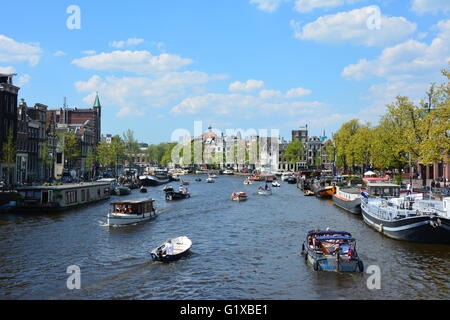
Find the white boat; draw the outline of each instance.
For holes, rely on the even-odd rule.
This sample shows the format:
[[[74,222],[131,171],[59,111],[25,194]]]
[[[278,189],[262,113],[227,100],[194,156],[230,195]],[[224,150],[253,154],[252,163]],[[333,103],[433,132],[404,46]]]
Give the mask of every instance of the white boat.
[[[156,217],[156,213],[155,209],[153,205],[154,201],[152,198],[147,200],[123,201],[113,202],[111,203],[112,207],[112,212],[108,214],[107,219],[107,226],[116,226],[131,225],[139,223],[150,220]]]
[[[245,184],[243,185],[252,185],[253,183],[251,180],[247,179],[246,180],[245,179],[243,183]]]
[[[231,170],[224,170],[223,173],[225,175],[234,175],[234,172]]]
[[[272,187],[281,187],[281,184],[277,181],[273,181],[272,183]]]
[[[192,242],[187,236],[177,237],[178,238],[169,239],[157,248],[153,249],[150,254],[153,260],[156,261],[169,262],[178,260],[188,255],[192,246]]]
[[[215,183],[215,179],[211,177],[208,177],[205,181],[208,183]]]

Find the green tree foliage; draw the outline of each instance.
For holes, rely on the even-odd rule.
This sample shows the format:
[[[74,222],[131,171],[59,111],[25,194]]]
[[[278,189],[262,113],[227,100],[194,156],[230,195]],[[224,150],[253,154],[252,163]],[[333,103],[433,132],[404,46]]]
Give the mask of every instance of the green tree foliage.
[[[296,164],[296,163],[301,161],[304,157],[304,148],[303,143],[299,140],[295,140],[288,144],[288,145],[285,151],[284,156],[287,162],[291,164]]]
[[[139,153],[140,153],[139,143],[138,142],[135,138],[134,136],[134,132],[130,129],[128,129],[127,132],[123,133],[123,142],[125,150],[125,154],[128,161],[131,162],[135,155]]]
[[[67,161],[67,162],[69,169],[72,168],[74,162],[81,154],[80,149],[80,145],[78,139],[74,131],[64,132],[63,136],[64,156]]]

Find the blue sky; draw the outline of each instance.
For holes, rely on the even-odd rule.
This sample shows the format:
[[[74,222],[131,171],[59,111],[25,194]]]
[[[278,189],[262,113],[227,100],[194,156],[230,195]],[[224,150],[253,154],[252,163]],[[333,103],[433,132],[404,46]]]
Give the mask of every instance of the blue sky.
[[[52,108],[61,107],[66,95],[70,107],[91,107],[97,90],[103,105],[102,132],[119,134],[132,127],[138,139],[152,144],[169,140],[174,129],[185,128],[193,132],[194,121],[202,120],[205,128],[211,124],[218,129],[279,129],[282,136],[289,139],[291,130],[307,123],[312,134],[330,133],[337,130],[343,122],[356,118],[374,123],[385,110],[385,104],[393,101],[396,95],[406,95],[417,101],[423,98],[430,83],[444,81],[439,71],[450,62],[450,0],[371,1],[367,0],[186,0],[145,1],[131,0],[127,2],[105,1],[15,1],[3,2],[2,26],[0,30],[0,72],[14,72],[18,74],[14,82],[21,87],[20,95],[28,104],[43,103]],[[69,29],[65,23],[71,15],[66,12],[70,4],[80,7],[80,29]]]

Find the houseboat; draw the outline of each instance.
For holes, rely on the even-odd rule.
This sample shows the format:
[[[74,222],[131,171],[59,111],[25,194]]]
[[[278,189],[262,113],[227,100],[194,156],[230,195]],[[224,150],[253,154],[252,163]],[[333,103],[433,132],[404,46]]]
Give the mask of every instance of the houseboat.
[[[39,213],[43,213],[66,210],[75,208],[90,204],[99,201],[105,200],[110,198],[110,182],[95,182],[91,183],[67,184],[51,186],[40,186],[22,187],[16,188],[20,196],[14,211],[20,213],[34,212]]]
[[[336,192],[333,196],[333,201],[335,205],[347,211],[357,215],[361,214],[361,199],[362,197],[360,188],[354,187],[337,187]]]
[[[395,239],[414,242],[433,243],[450,243],[450,198],[445,198],[441,201],[433,200],[423,200],[423,194],[413,194],[405,197],[400,196],[400,186],[393,184],[378,183],[374,184],[368,184],[367,189],[368,193],[363,193],[361,204],[362,214],[366,223],[377,231]]]

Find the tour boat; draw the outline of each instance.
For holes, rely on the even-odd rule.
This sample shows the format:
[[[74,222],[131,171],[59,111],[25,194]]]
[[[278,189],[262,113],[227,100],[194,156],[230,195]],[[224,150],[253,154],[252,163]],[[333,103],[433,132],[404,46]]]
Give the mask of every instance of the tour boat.
[[[154,261],[169,262],[178,260],[188,255],[192,246],[192,242],[186,235],[181,237],[174,238],[168,240],[158,247],[151,251],[151,256]]]
[[[139,223],[150,220],[156,217],[156,212],[154,206],[154,199],[149,199],[147,200],[139,200],[119,201],[111,203],[112,207],[112,212],[108,214],[107,219],[107,226],[117,226],[130,225]]]
[[[394,184],[378,183],[373,184],[369,183],[367,186],[367,192],[362,192],[361,207],[364,221],[370,226],[379,232],[395,239],[414,242],[433,243],[442,243],[446,244],[450,243],[450,198],[445,198],[441,201],[423,199],[423,194],[412,194],[408,196],[400,197],[400,186]]]
[[[354,214],[361,214],[361,189],[354,187],[347,187],[349,188],[341,187],[336,187],[336,194],[333,195],[333,201],[335,205],[341,208]]]
[[[302,246],[302,251],[305,261],[312,266],[315,271],[320,271],[353,272],[357,271],[362,272],[364,271],[364,266],[358,255],[356,248],[356,240],[352,238],[350,233],[329,230],[325,231],[312,231],[308,232],[306,239]]]
[[[91,204],[95,202],[105,200],[110,198],[110,182],[97,182],[93,183],[66,184],[53,186],[43,186],[17,187],[18,199],[16,205],[12,210],[15,212],[24,213],[32,212],[43,213],[72,209]]]
[[[173,187],[169,186],[168,186],[163,190],[165,193],[165,197],[167,201],[170,201],[184,199],[190,198],[190,195],[188,189],[183,187],[180,187],[178,191],[176,192]]]
[[[248,197],[247,193],[243,192],[234,192],[231,197],[232,200],[235,201],[245,201],[249,198]]]

